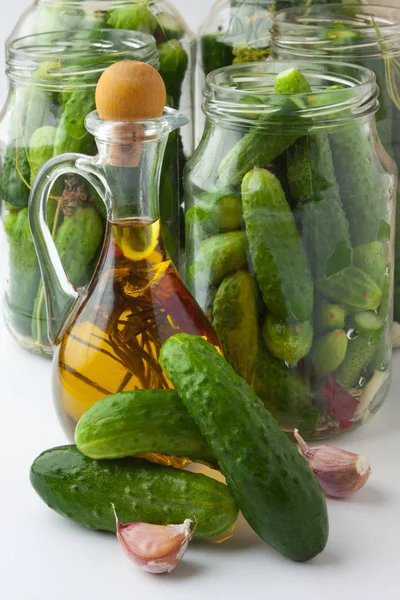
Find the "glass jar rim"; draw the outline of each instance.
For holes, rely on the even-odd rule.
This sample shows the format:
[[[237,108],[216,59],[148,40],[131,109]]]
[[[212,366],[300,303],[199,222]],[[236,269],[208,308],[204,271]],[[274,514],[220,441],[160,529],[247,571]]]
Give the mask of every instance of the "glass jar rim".
[[[316,60],[273,60],[261,62],[233,65],[216,70],[208,75],[203,93],[205,100],[202,107],[208,119],[232,129],[247,127],[260,129],[282,127],[282,120],[264,119],[276,115],[284,115],[284,122],[293,129],[303,129],[305,124],[318,128],[325,128],[334,124],[346,123],[358,118],[368,117],[375,114],[379,108],[378,97],[379,91],[374,73],[367,68],[343,62]],[[289,95],[285,94],[275,94],[273,84],[276,75],[284,70],[297,68],[309,81],[312,91],[307,93]],[[290,111],[285,110],[290,97]]]
[[[46,88],[73,87],[74,89],[96,84],[102,72],[110,65],[121,60],[138,60],[159,68],[159,59],[155,39],[150,35],[145,33],[127,30],[109,29],[96,29],[95,34],[95,39],[88,39],[89,32],[85,30],[48,32],[30,35],[18,38],[11,42],[7,50],[7,64],[6,73],[9,80],[16,83],[27,83]],[[46,68],[42,74],[40,70],[45,64]]]
[[[272,45],[277,48],[288,49],[294,52],[299,52],[299,56],[305,56],[309,53],[317,57],[329,54],[333,56],[337,53],[345,52],[349,55],[356,54],[371,58],[382,55],[383,51],[382,43],[394,55],[400,54],[400,7],[389,7],[371,4],[364,5],[348,4],[333,4],[291,7],[276,12],[272,17]],[[341,24],[350,26],[352,31],[358,34],[363,33],[362,37],[354,36],[350,44],[348,38],[344,38],[344,43],[340,44],[337,40],[332,45],[332,40],[325,36],[317,37],[318,33],[325,32],[327,28]]]

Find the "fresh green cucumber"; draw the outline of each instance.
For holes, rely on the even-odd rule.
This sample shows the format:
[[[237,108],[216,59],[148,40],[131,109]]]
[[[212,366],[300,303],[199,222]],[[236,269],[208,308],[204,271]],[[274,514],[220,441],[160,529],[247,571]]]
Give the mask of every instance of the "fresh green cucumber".
[[[300,216],[303,240],[316,278],[327,278],[351,265],[351,246],[349,226],[341,201],[334,170],[332,155],[327,134],[323,133],[317,133],[300,139],[287,150],[287,171],[291,195]]]
[[[382,293],[374,281],[360,269],[357,267],[348,267],[348,268],[334,275],[328,279],[323,279],[316,282],[317,289],[325,296],[331,300],[339,303],[345,308],[351,310],[374,310],[378,308],[381,302]]]
[[[373,311],[361,311],[352,315],[351,322],[351,326],[359,333],[364,333],[380,331],[382,330],[382,325],[383,325],[381,317],[377,313]]]
[[[6,234],[9,238],[11,238],[14,227],[16,224],[18,217],[18,212],[14,211],[10,211],[5,214],[3,218],[3,224],[4,230]]]
[[[337,329],[344,329],[346,316],[347,312],[342,306],[335,304],[323,302],[316,308],[315,313],[314,328],[317,333],[325,333],[325,332]]]
[[[134,4],[113,9],[108,14],[106,22],[108,27],[116,29],[122,29],[147,33],[153,35],[157,29],[158,23],[156,18],[150,9],[143,3],[139,4],[135,3]]]
[[[195,205],[190,208],[186,213],[185,217],[187,230],[196,234],[196,239],[203,237],[207,237],[225,232],[239,230],[242,225],[242,209],[240,199],[238,196],[231,194],[228,195],[217,192],[215,193],[205,193],[195,200]]]
[[[94,206],[90,205],[86,207],[78,207],[71,217],[65,217],[55,236],[55,245],[57,249],[67,276],[72,283],[77,286],[87,284],[92,274],[89,270],[92,260],[103,239],[103,222]],[[49,343],[47,339],[47,316],[43,293],[43,285],[40,284],[33,308],[32,327],[32,335],[37,342]]]
[[[328,522],[326,504],[317,479],[292,443],[281,430],[276,422],[250,387],[232,368],[213,346],[200,337],[183,334],[170,337],[163,345],[160,356],[160,363],[165,373],[171,381],[216,456],[233,496],[247,521],[260,537],[283,554],[297,561],[305,561],[319,554],[325,547],[328,535]]]
[[[196,523],[195,538],[211,538],[225,531],[232,526],[237,517],[237,509],[227,486],[204,475],[153,464],[135,459],[104,460],[96,461],[81,454],[75,446],[63,446],[46,451],[35,460],[31,468],[30,479],[35,490],[47,505],[61,515],[95,530],[115,531],[116,526],[112,503],[122,523],[141,522],[166,525],[173,523],[181,523],[186,519],[191,519]]]
[[[277,318],[304,321],[309,319],[313,306],[313,284],[299,233],[291,210],[279,181],[270,171],[263,169],[254,169],[245,176],[242,183],[242,193],[243,213],[246,229],[246,235],[254,268],[264,301],[270,312]]]
[[[213,307],[213,325],[219,339],[225,357],[238,374],[251,384],[254,373],[255,364],[257,353],[258,326],[257,291],[256,283],[253,276],[246,271],[240,271],[224,279],[217,292]]]
[[[75,441],[78,448],[82,453],[94,459],[113,459],[152,453],[158,453],[186,458],[195,461],[216,465],[216,460],[176,392],[172,390],[134,390],[109,396],[94,404],[81,418],[75,430]]]
[[[348,338],[346,332],[343,330],[338,329],[329,332],[316,340],[311,353],[311,360],[314,368],[317,374],[323,376],[336,370],[341,365],[345,358],[348,344]]]
[[[225,42],[223,38],[223,33],[219,34],[209,34],[201,36],[200,40],[201,60],[204,73],[206,75],[215,70],[232,64],[234,59],[233,50],[232,45]]]
[[[179,108],[180,101],[183,83],[188,66],[188,56],[180,41],[173,39],[161,43],[157,47],[160,63],[159,72],[163,79],[169,96],[172,100],[172,104],[173,108]]]
[[[387,260],[385,250],[382,241],[376,241],[353,249],[353,264],[363,270],[367,275],[373,279],[380,289],[383,289],[387,268]]]
[[[31,168],[30,179],[30,183],[32,184],[40,168],[49,160],[53,157],[54,146],[57,129],[52,126],[43,126],[36,130],[31,137],[29,144],[29,159]]]
[[[231,273],[244,268],[247,266],[247,254],[246,237],[244,231],[233,231],[214,236],[203,241],[200,245],[193,262],[187,267],[187,284],[194,295],[197,301],[204,310],[207,306],[209,297],[209,290],[210,286],[216,285],[225,277]]]
[[[370,331],[360,331],[354,338],[349,341],[345,358],[337,370],[333,374],[335,381],[343,388],[347,390],[357,387],[364,369],[368,366],[374,355],[382,333],[383,326],[381,323],[381,328]]]
[[[356,120],[355,122],[338,128],[330,136],[336,175],[339,184],[343,205],[349,221],[353,248],[360,246],[382,239],[382,230],[387,228],[389,217],[387,213],[388,200],[384,191],[384,178],[377,170],[375,156],[375,142],[373,130],[365,125],[363,121]]]
[[[305,434],[314,430],[319,417],[319,411],[313,407],[313,397],[312,392],[306,381],[293,369],[289,369],[286,365],[271,355],[261,340],[258,346],[258,350],[253,387],[255,393],[263,402],[265,406],[284,429],[291,432],[296,428]]]
[[[275,90],[277,94],[288,95],[288,100],[282,103],[282,108],[280,113],[259,118],[259,123],[239,140],[221,162],[219,168],[219,177],[222,183],[232,185],[239,185],[245,174],[253,168],[266,166],[293,144],[298,139],[298,134],[288,133],[285,121],[285,114],[292,104],[290,95],[303,93],[310,90],[309,84],[304,76],[295,69],[289,69],[279,73],[275,79]],[[260,132],[260,127],[262,123],[276,128],[276,133],[268,133]]]
[[[302,358],[308,354],[312,346],[313,336],[313,327],[310,321],[291,323],[277,319],[271,314],[266,317],[262,332],[265,344],[272,355],[292,366],[298,363]]]
[[[309,93],[312,91],[310,85],[304,75],[294,68],[289,68],[282,71],[275,77],[274,84],[275,93],[285,95],[294,95],[298,94]]]
[[[165,38],[169,40],[172,39],[178,39],[182,38],[185,34],[185,29],[183,24],[181,20],[177,18],[177,16],[171,13],[167,12],[158,12],[156,16],[158,22],[158,26],[161,30]]]
[[[6,302],[11,313],[11,320],[13,328],[21,335],[30,336],[32,313],[35,299],[39,285],[40,277],[40,272],[35,249],[29,225],[28,208],[24,208],[19,212],[10,237],[9,268],[9,284],[7,288]]]

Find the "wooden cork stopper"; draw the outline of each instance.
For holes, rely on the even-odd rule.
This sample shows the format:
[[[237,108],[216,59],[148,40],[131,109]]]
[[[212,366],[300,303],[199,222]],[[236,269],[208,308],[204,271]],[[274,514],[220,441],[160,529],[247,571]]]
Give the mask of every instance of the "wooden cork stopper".
[[[96,105],[99,116],[102,120],[107,120],[119,122],[115,127],[115,140],[110,145],[108,161],[112,166],[134,167],[139,165],[141,149],[140,141],[144,138],[144,128],[140,124],[135,125],[135,121],[142,121],[157,118],[162,115],[166,102],[166,88],[163,80],[157,71],[148,64],[136,61],[122,61],[109,67],[100,77],[96,90]],[[121,122],[127,122],[125,127]]]

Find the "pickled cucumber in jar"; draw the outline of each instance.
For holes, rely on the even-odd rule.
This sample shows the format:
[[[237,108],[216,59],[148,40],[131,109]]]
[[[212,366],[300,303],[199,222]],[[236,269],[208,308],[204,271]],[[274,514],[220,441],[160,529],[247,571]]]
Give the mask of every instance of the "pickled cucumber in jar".
[[[378,408],[389,386],[393,235],[392,211],[396,174],[374,134],[374,117],[370,112],[349,118],[348,105],[361,97],[365,76],[370,77],[371,103],[377,102],[373,75],[350,65],[344,68],[340,86],[332,84],[330,64],[269,62],[250,69],[245,65],[230,66],[210,75],[205,94],[206,130],[199,147],[186,171],[187,284],[215,327],[224,355],[238,374],[245,378],[288,434],[298,427],[306,438],[324,438],[360,425]]]

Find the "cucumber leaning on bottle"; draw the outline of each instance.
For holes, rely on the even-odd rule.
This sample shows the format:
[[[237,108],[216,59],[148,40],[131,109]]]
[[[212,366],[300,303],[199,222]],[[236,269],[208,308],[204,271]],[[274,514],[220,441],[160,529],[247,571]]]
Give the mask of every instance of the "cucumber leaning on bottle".
[[[109,396],[91,406],[79,420],[75,433],[75,439],[78,449],[85,455],[95,459],[114,459],[154,452],[181,457],[204,463],[215,464],[216,460],[197,427],[187,411],[177,393],[172,390],[134,390]]]
[[[325,500],[317,479],[292,443],[281,430],[276,422],[246,382],[236,374],[217,349],[200,337],[182,334],[170,337],[163,345],[160,356],[160,364],[182,399],[216,457],[234,498],[247,521],[260,537],[284,555],[298,561],[306,561],[320,553],[326,545],[328,533],[328,520]]]
[[[237,519],[237,509],[227,486],[204,475],[162,466],[130,458],[125,459],[96,461],[81,454],[75,446],[64,446],[43,452],[33,463],[30,474],[31,485],[47,505],[61,515],[92,529],[116,532],[116,524],[112,504],[122,523],[140,522],[164,525],[181,523],[187,518],[197,523],[194,536],[198,538],[211,538],[229,529]]]
[[[279,181],[270,171],[263,169],[253,169],[244,178],[242,184],[242,195],[243,213],[249,250],[257,280],[265,303],[270,312],[278,319],[305,321],[309,319],[313,308],[313,284],[302,243],[293,215]]]

